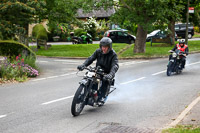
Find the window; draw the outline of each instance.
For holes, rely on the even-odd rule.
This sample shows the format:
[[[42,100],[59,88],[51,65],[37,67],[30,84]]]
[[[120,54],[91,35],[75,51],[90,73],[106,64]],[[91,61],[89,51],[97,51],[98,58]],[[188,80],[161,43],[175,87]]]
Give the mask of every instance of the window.
[[[175,30],[179,30],[179,26],[177,25],[175,25]]]

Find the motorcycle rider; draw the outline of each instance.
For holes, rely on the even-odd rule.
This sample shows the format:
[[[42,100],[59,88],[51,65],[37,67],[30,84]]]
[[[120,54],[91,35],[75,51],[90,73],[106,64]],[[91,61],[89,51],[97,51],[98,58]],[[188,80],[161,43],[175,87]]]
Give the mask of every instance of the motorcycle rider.
[[[93,63],[94,60],[97,60],[96,65],[96,67],[99,66],[103,69],[105,73],[108,73],[103,77],[101,89],[100,92],[101,92],[99,100],[101,102],[105,102],[106,98],[106,92],[108,88],[109,90],[110,84],[109,86],[111,80],[115,77],[115,73],[116,73],[119,67],[118,62],[117,54],[115,52],[112,48],[112,41],[111,39],[107,37],[103,37],[100,41],[100,48],[96,49],[96,51],[88,58],[86,60],[83,64],[78,66],[77,69],[79,69],[81,71],[86,67]]]
[[[177,49],[183,52],[184,54],[184,55],[181,59],[182,64],[181,65],[181,69],[185,68],[186,56],[188,55],[189,49],[187,45],[185,44],[185,40],[180,40],[178,44],[176,44],[172,50],[173,51],[175,51]],[[170,55],[169,58],[170,60],[172,57],[172,55]]]

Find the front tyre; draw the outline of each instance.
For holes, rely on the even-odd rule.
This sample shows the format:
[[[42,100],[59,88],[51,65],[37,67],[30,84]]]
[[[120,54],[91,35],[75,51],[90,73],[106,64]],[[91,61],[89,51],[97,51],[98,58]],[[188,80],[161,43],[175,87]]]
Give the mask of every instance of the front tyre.
[[[85,105],[84,97],[85,95],[84,96],[85,92],[84,94],[85,88],[85,86],[84,85],[80,85],[76,92],[72,102],[71,108],[71,112],[73,116],[78,116],[82,111]]]
[[[170,60],[169,63],[167,67],[167,73],[166,71],[167,76],[171,76],[172,72],[172,66],[173,64]]]

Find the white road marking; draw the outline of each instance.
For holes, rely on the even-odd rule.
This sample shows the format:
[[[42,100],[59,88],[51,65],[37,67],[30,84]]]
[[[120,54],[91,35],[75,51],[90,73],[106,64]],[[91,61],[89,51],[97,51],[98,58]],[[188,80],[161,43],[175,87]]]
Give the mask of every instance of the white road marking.
[[[68,99],[74,97],[74,95],[66,97],[65,97],[58,99],[47,102],[40,104],[42,105],[46,105],[60,101]]]
[[[153,76],[166,72],[166,70],[162,71],[152,74]]]
[[[200,63],[200,60],[199,62],[195,62],[190,64],[186,64],[186,66],[195,65]]]
[[[174,121],[165,128],[166,130],[166,128],[170,128],[176,126],[188,113],[200,100],[200,96],[199,96],[193,101],[192,102],[179,116],[178,116],[175,121]]]
[[[119,63],[119,66],[124,66],[136,64],[145,63],[150,62],[148,60],[146,61],[138,61],[140,62],[135,61],[127,62]]]
[[[46,78],[42,78],[31,80],[34,81],[39,81],[49,79],[61,77],[66,76],[72,75],[78,73],[76,72],[71,72],[73,73],[68,73],[60,75],[47,77]]]
[[[78,73],[76,72],[71,72],[73,73],[68,73],[60,75],[59,74],[60,78],[62,76],[67,76],[72,75]]]
[[[81,61],[71,60],[55,60],[53,61],[64,62],[71,62],[71,63],[73,62],[76,63]]]
[[[56,78],[60,76],[50,76],[52,77],[47,77],[47,79]]]
[[[143,77],[133,80],[122,83],[119,84],[121,85],[127,84],[141,80],[146,78],[147,77]]]
[[[0,115],[0,118],[3,118],[7,116],[8,115]]]
[[[37,61],[35,62],[47,63],[49,61]]]

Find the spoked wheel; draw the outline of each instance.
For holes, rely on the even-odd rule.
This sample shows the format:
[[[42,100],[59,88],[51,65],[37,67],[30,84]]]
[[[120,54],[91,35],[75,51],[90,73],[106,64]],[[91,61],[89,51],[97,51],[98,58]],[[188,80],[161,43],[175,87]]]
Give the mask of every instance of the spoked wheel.
[[[179,74],[183,71],[179,68],[176,69],[176,74]]]
[[[176,70],[176,74],[180,74],[182,71],[178,69]]]
[[[85,86],[84,85],[80,85],[77,91],[76,92],[72,102],[71,108],[71,112],[73,116],[78,116],[82,111],[85,105],[84,96]]]
[[[167,67],[167,76],[171,76],[172,72],[172,62],[170,61]]]

